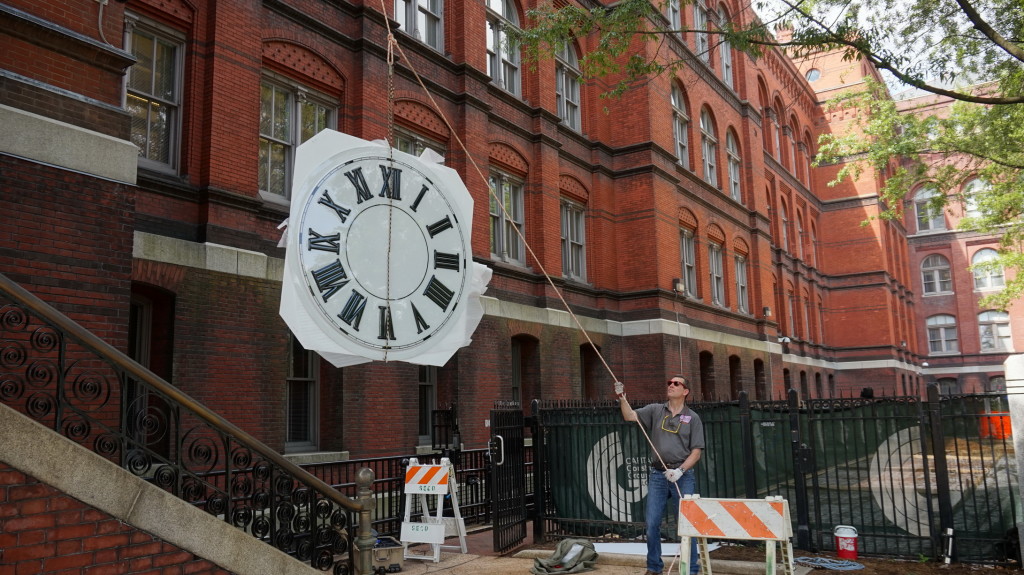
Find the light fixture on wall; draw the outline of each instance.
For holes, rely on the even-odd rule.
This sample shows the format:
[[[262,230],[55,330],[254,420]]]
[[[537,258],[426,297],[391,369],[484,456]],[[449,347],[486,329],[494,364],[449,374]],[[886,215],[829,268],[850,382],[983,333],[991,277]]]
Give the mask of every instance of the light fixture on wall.
[[[672,285],[672,290],[678,295],[686,296],[686,288],[685,284],[682,279],[674,278]]]
[[[790,337],[783,336],[778,339],[779,343],[786,344],[790,343],[792,341]]]
[[[901,348],[905,348],[907,347],[907,343],[905,340],[901,340],[900,345]]]
[[[767,318],[771,317],[771,308],[768,306],[764,306],[763,309],[763,318]]]

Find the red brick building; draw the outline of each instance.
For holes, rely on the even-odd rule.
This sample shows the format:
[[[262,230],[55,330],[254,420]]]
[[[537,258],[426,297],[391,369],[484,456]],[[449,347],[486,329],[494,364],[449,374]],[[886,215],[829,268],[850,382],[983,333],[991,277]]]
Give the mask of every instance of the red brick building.
[[[515,0],[363,3],[316,0],[157,0],[37,2],[6,0],[0,7],[2,26],[0,177],[0,270],[229,420],[284,452],[348,452],[353,458],[409,452],[429,442],[429,412],[434,405],[457,404],[463,441],[470,448],[485,444],[487,412],[496,400],[609,398],[612,378],[541,272],[545,268],[608,364],[633,397],[660,397],[666,377],[681,372],[694,381],[699,398],[776,397],[792,386],[808,397],[916,390],[926,342],[916,292],[920,251],[907,249],[907,230],[900,222],[859,223],[879,211],[876,182],[866,178],[847,187],[826,187],[837,167],[810,168],[818,134],[840,128],[846,118],[822,110],[829,71],[813,82],[780,51],[754,59],[699,35],[669,38],[669,48],[688,62],[680,74],[633,87],[617,100],[600,99],[603,83],[577,85],[578,59],[593,46],[575,45],[534,68],[501,47],[506,28],[521,24],[532,4]],[[393,135],[395,146],[407,151],[435,148],[462,177],[475,199],[473,257],[494,270],[475,340],[440,369],[385,362],[336,369],[296,345],[278,314],[284,253],[278,226],[288,215],[291,165],[296,145],[326,127],[371,140]],[[753,18],[745,4],[729,1],[674,8],[665,18],[691,25]],[[387,28],[386,9],[403,53],[388,84]],[[520,228],[538,260],[509,232]],[[507,214],[488,195],[488,182],[498,190]]]

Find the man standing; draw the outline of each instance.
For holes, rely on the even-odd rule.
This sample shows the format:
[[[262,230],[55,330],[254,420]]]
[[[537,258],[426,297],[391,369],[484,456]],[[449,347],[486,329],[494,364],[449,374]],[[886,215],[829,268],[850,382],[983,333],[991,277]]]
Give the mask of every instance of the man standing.
[[[622,382],[616,382],[614,386],[623,418],[627,421],[639,421],[647,432],[652,448],[646,508],[647,568],[645,575],[659,575],[665,566],[661,556],[661,523],[668,502],[672,501],[671,512],[678,515],[680,495],[693,494],[695,487],[694,468],[700,459],[705,445],[703,425],[698,415],[686,406],[686,400],[691,388],[685,377],[678,375],[667,381],[667,402],[648,405],[634,411],[626,399]],[[700,572],[696,540],[691,545],[690,573],[695,574]]]

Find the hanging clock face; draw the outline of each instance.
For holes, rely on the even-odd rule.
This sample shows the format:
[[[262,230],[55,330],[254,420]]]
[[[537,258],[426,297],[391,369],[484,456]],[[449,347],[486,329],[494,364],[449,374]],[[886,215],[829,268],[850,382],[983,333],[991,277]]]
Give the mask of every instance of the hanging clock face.
[[[308,293],[303,293],[317,323],[348,341],[348,349],[374,359],[410,359],[435,340],[442,338],[460,312],[470,283],[471,247],[469,233],[469,215],[453,197],[451,187],[459,187],[469,197],[460,179],[455,186],[442,170],[426,164],[409,155],[395,151],[392,158],[382,147],[362,148],[333,155],[306,179],[306,189],[294,195],[303,198],[297,220],[294,216],[289,223],[290,250],[295,249],[298,267]]]

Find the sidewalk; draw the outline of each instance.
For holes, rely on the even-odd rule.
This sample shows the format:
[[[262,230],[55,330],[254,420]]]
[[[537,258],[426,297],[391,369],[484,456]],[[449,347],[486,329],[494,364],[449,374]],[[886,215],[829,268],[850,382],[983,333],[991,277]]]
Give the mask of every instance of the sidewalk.
[[[405,559],[401,575],[439,574],[460,575],[528,575],[534,564],[534,558],[545,558],[551,555],[552,549],[538,549],[533,547],[532,534],[528,532],[527,539],[519,550],[507,556],[501,556],[493,551],[493,533],[489,530],[473,532],[467,536],[467,554],[442,551],[439,563],[428,560]],[[645,570],[645,556],[603,553],[599,556],[594,573],[605,575],[641,575]],[[766,572],[764,562],[721,561],[712,559],[712,575],[762,575]],[[810,572],[809,568],[797,565],[793,575],[804,575]],[[450,538],[445,545],[458,545],[458,539]],[[669,573],[670,558],[666,558],[665,574]]]

